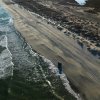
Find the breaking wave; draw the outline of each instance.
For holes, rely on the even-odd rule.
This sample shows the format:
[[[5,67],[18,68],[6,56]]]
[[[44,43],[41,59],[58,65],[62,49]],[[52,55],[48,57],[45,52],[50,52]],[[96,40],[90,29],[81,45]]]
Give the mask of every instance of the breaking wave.
[[[9,50],[7,44],[7,37],[4,35],[0,37],[0,78],[9,77],[7,76],[12,76],[13,74],[13,68],[12,55]]]

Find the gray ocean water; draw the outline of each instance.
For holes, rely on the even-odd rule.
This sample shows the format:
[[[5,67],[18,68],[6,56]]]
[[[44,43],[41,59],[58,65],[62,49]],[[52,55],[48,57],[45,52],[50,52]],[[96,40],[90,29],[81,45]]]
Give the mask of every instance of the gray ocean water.
[[[41,56],[33,50],[32,49],[21,35],[14,27],[12,18],[8,12],[6,11],[1,7],[0,8],[0,100],[77,100],[81,100],[78,96],[72,89],[69,84],[69,82],[64,74],[60,75],[59,74],[57,68],[53,65],[51,61],[50,61],[44,57]],[[65,86],[63,85],[64,83],[65,85]],[[64,80],[63,82],[61,81]]]

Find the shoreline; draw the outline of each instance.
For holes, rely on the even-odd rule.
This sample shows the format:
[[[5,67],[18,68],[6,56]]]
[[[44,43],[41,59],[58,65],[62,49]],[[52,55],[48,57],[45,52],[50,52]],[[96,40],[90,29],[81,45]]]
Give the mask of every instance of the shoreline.
[[[28,45],[24,38],[24,40],[20,33],[19,32],[16,32],[15,28],[12,26],[12,28],[11,29],[12,31],[15,31],[14,33],[12,32],[11,33],[7,34],[7,37],[8,37],[8,47],[12,54],[13,62],[14,63],[14,69],[16,65],[16,68],[17,68],[19,63],[21,63],[23,65],[21,70],[23,74],[25,73],[26,76],[28,77],[25,77],[25,80],[23,80],[24,76],[23,75],[21,75],[23,77],[21,78],[21,84],[20,85],[22,85],[23,81],[25,81],[26,84],[26,81],[27,81],[27,83],[30,83],[31,82],[35,83],[35,82],[38,83],[38,82],[36,82],[36,80],[38,81],[39,76],[38,78],[36,78],[36,80],[33,79],[33,81],[31,81],[34,76],[34,74],[33,77],[31,76],[31,74],[29,75],[29,77],[26,75],[27,72],[31,72],[28,70],[28,71],[26,71],[26,73],[25,73],[24,67],[25,67],[25,64],[27,68],[25,68],[27,70],[27,68],[29,68],[29,66],[30,66],[30,68],[32,67],[33,68],[32,66],[30,66],[30,64],[26,61],[26,59],[30,61],[31,60],[33,61],[31,63],[34,65],[35,65],[36,62],[38,67],[39,67],[39,70],[38,71],[40,71],[40,74],[41,76],[44,76],[39,79],[42,80],[42,81],[45,80],[45,83],[44,84],[46,83],[48,85],[48,87],[50,87],[50,90],[52,93],[49,93],[49,95],[48,95],[48,93],[47,94],[48,96],[47,96],[49,98],[50,96],[49,96],[51,94],[54,96],[55,99],[58,98],[59,100],[63,100],[63,96],[64,96],[64,98],[67,98],[68,97],[68,98],[73,98],[73,100],[74,100],[74,97],[68,91],[65,90],[64,86],[62,85],[62,83],[58,77],[52,76],[53,78],[52,78],[47,75],[49,74],[51,76],[51,75],[47,72],[48,70],[45,70],[48,69],[48,66],[42,59],[38,54],[35,54],[35,52],[34,51],[32,52],[31,48],[32,49],[29,44]],[[2,87],[4,87],[3,84],[7,83],[6,85],[10,87],[8,88],[9,94],[10,95],[10,93],[13,93],[11,92],[12,90],[12,87],[11,84],[16,85],[13,83],[14,79],[16,82],[19,82],[20,78],[17,77],[18,78],[18,81],[16,81],[16,77],[15,76],[17,76],[16,72],[19,70],[20,71],[20,68],[18,68],[18,70],[15,69],[12,77],[11,77],[11,80],[10,77],[6,79],[3,80],[2,78],[0,84],[2,85]],[[34,70],[30,70],[33,71],[33,73],[36,73],[36,75],[39,75],[39,73],[36,70],[34,71]],[[56,85],[55,83],[51,85],[50,83],[53,83],[53,80],[55,80],[56,83],[57,83]],[[25,57],[26,57],[26,59],[23,58],[24,55],[23,54],[25,54],[25,52],[27,53]],[[30,60],[29,59],[27,59],[27,57],[29,55],[30,58],[32,58]],[[20,61],[18,61],[20,59],[20,56],[22,57],[22,61],[21,60]],[[7,96],[5,96],[5,94],[1,96],[5,96],[6,98],[9,98],[9,96],[8,97]],[[7,80],[9,80],[10,81],[10,86],[9,86],[9,84]],[[0,92],[2,94],[4,92],[2,91],[3,89],[1,89],[2,92]],[[19,95],[16,95],[16,96],[19,96],[21,98],[22,96]],[[22,54],[20,54],[21,53],[20,49],[22,50]],[[21,73],[18,73],[19,77]],[[33,87],[33,90],[34,88],[37,88],[33,85],[34,87]],[[40,91],[40,88],[38,89],[38,91],[42,92]],[[40,85],[38,85],[39,86],[41,85],[41,81],[40,81]],[[18,61],[19,63],[16,63],[16,61]],[[34,92],[36,92],[36,91],[33,91],[33,94],[34,94]],[[26,64],[29,64],[29,66],[26,65]],[[59,82],[58,83],[56,82],[58,80]],[[60,88],[56,88],[60,86]],[[8,89],[5,87],[6,90]],[[56,89],[52,88],[55,87]],[[16,38],[13,40],[13,38]],[[17,45],[17,44],[20,44],[20,45]],[[16,48],[19,47],[19,49]],[[23,51],[23,49],[26,51]],[[27,85],[28,86],[28,84],[25,85],[26,86]],[[0,98],[3,98],[0,96]],[[16,51],[17,53],[14,52]],[[12,43],[12,41],[14,42]],[[17,42],[17,44],[15,44]],[[18,58],[17,60],[16,58]],[[16,59],[15,61],[14,59]],[[35,62],[33,60],[35,60]],[[23,63],[21,63],[23,61]],[[24,61],[26,61],[26,63]],[[46,69],[44,67],[46,67]],[[32,77],[31,79],[30,77]],[[43,78],[43,79],[41,79],[41,78]],[[51,80],[49,78],[51,78]],[[44,88],[45,86],[43,86]],[[16,89],[18,89],[18,87]],[[15,54],[18,54],[18,55]],[[12,37],[14,37],[12,38]],[[21,47],[23,47],[21,48]],[[29,54],[27,55],[27,54]],[[18,56],[16,57],[16,56]],[[46,72],[44,73],[44,72]],[[28,91],[28,89],[27,90]],[[29,92],[30,93],[30,91]],[[43,92],[45,92],[43,91]],[[37,94],[38,95],[38,93]],[[60,97],[60,96],[62,96]],[[47,99],[47,100],[49,100]],[[16,42],[15,41],[16,41]],[[17,50],[17,51],[16,50]],[[32,60],[33,59],[33,60]],[[47,60],[47,59],[46,59]],[[21,62],[20,62],[21,61]],[[22,71],[23,70],[23,71]],[[52,80],[52,81],[51,81]],[[50,82],[49,82],[50,81]],[[23,85],[24,86],[24,85]],[[29,87],[30,87],[30,86]],[[53,87],[52,87],[53,86]],[[15,87],[14,87],[15,88]],[[42,88],[42,87],[41,87]],[[9,88],[10,88],[10,89]],[[49,90],[48,90],[49,91]],[[62,92],[61,91],[62,91]],[[63,91],[64,91],[64,92]],[[61,93],[60,93],[61,92]],[[62,93],[63,92],[63,93]],[[42,95],[41,95],[42,96]],[[26,96],[27,97],[27,96]],[[53,98],[53,97],[52,97]],[[14,98],[13,98],[14,99]],[[32,98],[33,99],[33,98]],[[40,100],[40,99],[39,99]],[[76,99],[75,100],[76,100]]]
[[[24,40],[25,44],[26,45],[27,45],[29,49],[27,50],[29,50],[29,54],[34,57],[34,56],[38,57],[37,56],[41,58],[39,59],[43,59],[43,63],[47,63],[48,67],[47,69],[48,69],[51,74],[52,77],[55,77],[60,80],[58,81],[62,81],[59,83],[64,87],[65,87],[64,91],[68,92],[68,96],[69,94],[72,98],[73,96],[73,99],[77,100],[75,99],[79,100],[83,100],[79,94],[79,92],[74,91],[74,90],[71,86],[69,80],[67,80],[67,78],[64,73],[60,75],[61,74],[57,75],[58,73],[58,68],[56,68],[56,66],[48,59],[43,56],[42,57],[39,53],[38,55],[38,52],[34,51],[34,50],[27,42],[22,36],[21,33],[18,32],[17,34],[20,39],[20,36],[23,42]],[[42,71],[45,80],[48,85],[51,89],[53,93],[52,94],[60,100],[64,100],[63,97],[62,97],[58,94],[56,92],[54,88],[53,90],[53,85],[52,84],[45,75],[42,68],[41,69],[41,73]],[[64,85],[65,83],[66,85],[67,86]]]
[[[39,53],[49,59],[50,58],[51,61],[53,61],[54,64],[56,65],[58,61],[61,61],[64,64],[64,67],[65,65],[69,65],[71,67],[72,65],[73,67],[77,66],[77,65],[81,67],[79,64],[78,64],[76,62],[70,59],[70,57],[63,57],[64,55],[62,55],[62,50],[59,48],[56,47],[56,48],[53,47],[52,49],[52,45],[51,44],[49,44],[50,41],[49,42],[47,38],[49,38],[49,37],[47,37],[46,33],[45,36],[44,35],[42,35],[39,37],[40,34],[39,34],[39,32],[37,32],[37,30],[35,30],[35,28],[38,28],[35,26],[32,25],[32,23],[31,24],[29,20],[31,20],[31,19],[29,19],[25,21],[25,19],[27,16],[26,15],[25,13],[30,14],[30,16],[27,17],[31,17],[32,18],[32,15],[26,11],[24,10],[25,13],[23,13],[23,16],[22,15],[20,12],[22,12],[23,10],[22,11],[19,11],[17,10],[17,14],[16,14],[16,10],[13,8],[13,5],[10,5],[11,6],[11,8],[8,7],[9,9],[8,10],[10,10],[12,13],[13,16],[14,16],[14,24],[17,30],[19,30],[23,37],[26,39],[26,41],[28,41],[29,44],[32,46],[33,49],[35,49]],[[82,70],[84,71],[83,68],[81,70],[80,69],[79,67],[74,68],[76,69],[76,72],[73,69],[72,70],[70,68],[67,68],[65,67],[63,68],[65,73],[66,73],[67,76],[70,76],[68,78],[70,77],[70,79],[72,79],[74,84],[77,84],[77,82],[75,81],[75,79],[74,79],[74,75],[78,76],[77,75],[81,75],[84,76],[84,73],[82,72],[82,74],[81,73],[80,71]],[[54,30],[51,26],[50,24],[48,28],[45,29],[50,32],[51,34],[53,34],[53,36],[55,36],[58,37],[60,39],[60,41],[64,42],[65,43],[62,39],[65,39],[65,36],[63,35],[63,37],[59,33],[57,36],[52,33],[51,30],[48,30],[49,28],[53,29],[53,32],[57,33],[56,32],[62,33],[56,30]],[[41,46],[40,43],[38,42],[40,38],[43,38],[44,39],[44,41],[43,40],[41,40],[42,43],[41,43]],[[74,49],[74,50],[77,50],[72,47],[68,48],[69,50],[72,50],[70,48]],[[26,26],[23,24],[23,21],[25,21]],[[26,22],[29,21],[29,27]],[[47,51],[49,50],[51,53],[50,55]],[[43,32],[43,30],[40,30],[38,29],[38,30]],[[34,34],[34,36],[33,36],[32,31],[33,31]],[[36,36],[35,33],[37,33],[38,35]],[[30,35],[27,34],[28,33],[30,32]],[[74,71],[74,73],[72,73],[71,71]],[[41,27],[44,28],[43,26],[40,27],[40,26],[39,27],[41,28]],[[46,43],[47,43],[49,46],[46,45]],[[60,37],[58,37],[58,35],[60,35]],[[75,53],[73,51],[70,52]],[[73,66],[73,64],[75,64],[75,66]],[[40,24],[41,24],[41,21],[40,21]],[[28,27],[28,30],[26,28]],[[31,30],[31,31],[28,31],[28,30]],[[66,42],[69,42],[65,40]],[[58,41],[59,43],[62,43]],[[69,59],[69,60],[66,60],[66,59]],[[44,24],[44,22],[42,24]],[[33,27],[35,27],[34,29]],[[62,37],[61,39],[60,37]],[[38,46],[40,46],[39,48]],[[44,50],[43,48],[45,48]],[[57,54],[55,54],[57,52]],[[52,56],[53,54],[54,56]],[[96,67],[98,69],[98,67]],[[78,80],[78,82],[80,81]],[[19,18],[16,17],[19,17]],[[36,18],[33,18],[36,19]],[[72,43],[69,43],[72,44]],[[21,18],[21,17],[23,17]],[[20,21],[18,22],[18,21]],[[41,37],[41,36],[43,36]],[[70,40],[68,39],[68,40]],[[45,43],[45,42],[47,42]],[[43,46],[43,48],[42,47]],[[51,48],[49,49],[49,48]],[[53,50],[53,49],[55,49]],[[55,58],[55,57],[57,57]],[[70,62],[68,63],[68,62]],[[70,64],[72,64],[70,65]],[[96,65],[97,66],[97,64]],[[85,77],[87,77],[85,76]],[[9,6],[9,5],[8,5]],[[6,6],[7,7],[7,6]],[[16,8],[16,7],[15,7]],[[12,9],[11,9],[12,8]],[[20,10],[20,9],[19,9]],[[25,16],[24,15],[25,15]],[[25,16],[26,16],[26,17]],[[17,19],[16,18],[17,18]],[[18,20],[17,20],[18,19]],[[24,19],[24,20],[23,19]],[[22,21],[22,22],[21,21]],[[25,29],[26,29],[26,30]],[[35,30],[35,31],[34,31]],[[26,34],[25,34],[26,33]],[[34,36],[35,36],[35,37]],[[38,36],[38,37],[37,36]],[[52,37],[53,38],[53,37]],[[34,40],[33,40],[34,39]],[[35,42],[36,41],[36,42]],[[62,44],[63,45],[63,44]],[[67,44],[68,45],[68,44]],[[79,48],[79,47],[78,47]],[[50,50],[51,49],[51,50]],[[79,49],[80,50],[80,49]],[[55,51],[54,51],[55,50]],[[55,51],[56,51],[56,52]],[[48,55],[47,55],[48,54]],[[69,55],[70,56],[70,55]],[[80,56],[79,56],[80,57]],[[93,66],[93,65],[92,65]],[[79,72],[78,71],[79,71]],[[74,82],[75,81],[75,82]],[[81,90],[82,91],[82,90]],[[91,100],[92,100],[92,99]]]
[[[32,55],[35,56],[33,55],[38,56],[43,59],[44,62],[48,64],[49,67],[48,68],[51,74],[52,72],[52,75],[50,76],[54,77],[58,78],[56,79],[62,82],[58,83],[62,85],[61,86],[65,89],[62,89],[66,92],[63,94],[67,93],[66,96],[67,98],[67,95],[71,96],[69,97],[74,99],[73,100],[75,99],[76,100],[76,99],[79,100],[84,100],[80,97],[79,93],[75,92],[73,89],[72,87],[71,89],[71,86],[69,82],[69,80],[67,80],[67,78],[65,74],[64,73],[60,75],[59,73],[58,75],[58,67],[57,69],[55,65],[53,65],[53,63],[51,61],[43,56],[42,56],[31,47],[24,38],[21,34],[20,32],[16,33],[21,40],[22,38],[22,42],[23,41],[26,43],[24,44],[29,46],[29,51],[31,56]],[[43,74],[44,77],[47,83],[50,87],[51,88],[53,93],[52,94],[60,100],[66,100],[62,98],[64,97],[62,97],[58,94],[56,93],[57,91],[56,92],[54,88],[53,90],[53,87],[50,81],[47,79],[46,78],[45,74]],[[13,23],[12,21],[12,18],[8,21],[11,23],[11,27]],[[3,8],[4,10],[4,7]]]

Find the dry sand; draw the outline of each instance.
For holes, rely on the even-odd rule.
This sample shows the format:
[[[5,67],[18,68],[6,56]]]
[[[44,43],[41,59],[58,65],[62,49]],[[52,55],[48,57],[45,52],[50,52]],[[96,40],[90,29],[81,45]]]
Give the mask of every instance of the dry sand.
[[[69,38],[52,26],[46,23],[47,22],[41,19],[40,17],[40,20],[37,16],[26,10],[21,8],[17,5],[16,4],[6,5],[0,0],[0,3],[12,14],[14,21],[15,28],[19,31],[26,40],[32,47],[35,50],[42,55],[49,59],[50,59],[56,66],[58,61],[62,63],[64,72],[74,85],[85,95],[88,100],[100,100],[100,60],[96,59],[85,50],[82,50],[76,42],[76,41],[70,38]]]

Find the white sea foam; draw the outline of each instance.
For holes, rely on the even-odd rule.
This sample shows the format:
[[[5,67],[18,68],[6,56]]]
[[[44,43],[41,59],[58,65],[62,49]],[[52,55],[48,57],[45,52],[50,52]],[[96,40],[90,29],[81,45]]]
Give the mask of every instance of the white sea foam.
[[[64,87],[65,85],[65,90],[66,88],[68,92],[69,90],[69,94],[70,93],[76,98],[78,99],[76,100],[82,100],[82,99],[79,94],[75,93],[75,92],[71,87],[69,82],[65,74],[63,73],[64,74],[59,74],[58,68],[49,60],[46,58],[42,56],[42,57],[46,63],[47,62],[49,64],[49,68],[53,74],[54,72],[55,75],[59,75],[61,80],[62,80]]]
[[[0,46],[4,48],[5,48],[5,49],[1,51],[0,56],[0,78],[9,77],[7,76],[12,76],[13,74],[13,65],[14,65],[12,61],[12,55],[9,50],[8,47],[7,41],[7,37],[4,35],[0,37]]]
[[[51,72],[52,73],[53,73],[58,76],[60,76],[61,81],[62,79],[63,85],[64,85],[66,90],[70,93],[78,100],[83,100],[80,96],[80,94],[78,94],[72,89],[68,80],[65,74],[63,73],[64,74],[59,74],[59,71],[57,67],[48,59],[43,56],[42,56],[37,53],[33,52],[33,51],[30,45],[28,44],[29,49],[30,53],[33,57],[36,56],[41,56],[43,58],[44,62],[48,63],[49,67],[49,69]],[[50,81],[47,80],[45,75],[43,74],[44,78],[45,78],[47,83],[52,87],[52,85],[51,85]],[[42,74],[43,72],[43,71],[41,68]]]
[[[63,73],[64,74],[59,74],[59,72],[57,67],[49,60],[43,56],[40,55],[36,53],[31,50],[30,49],[30,54],[32,54],[34,56],[38,56],[38,55],[42,57],[46,63],[48,63],[50,71],[56,75],[58,76],[59,75],[61,80],[62,80],[63,84],[64,85],[66,90],[70,92],[68,93],[70,93],[76,98],[78,99],[76,100],[82,100],[79,94],[75,93],[73,89],[72,89],[68,80],[65,74]],[[51,83],[47,80],[45,80],[49,83],[47,84],[50,84],[51,87]],[[45,74],[44,77],[45,79]],[[30,46],[30,48],[31,48],[31,47]]]
[[[11,16],[9,20],[9,25],[13,25],[13,18]]]

